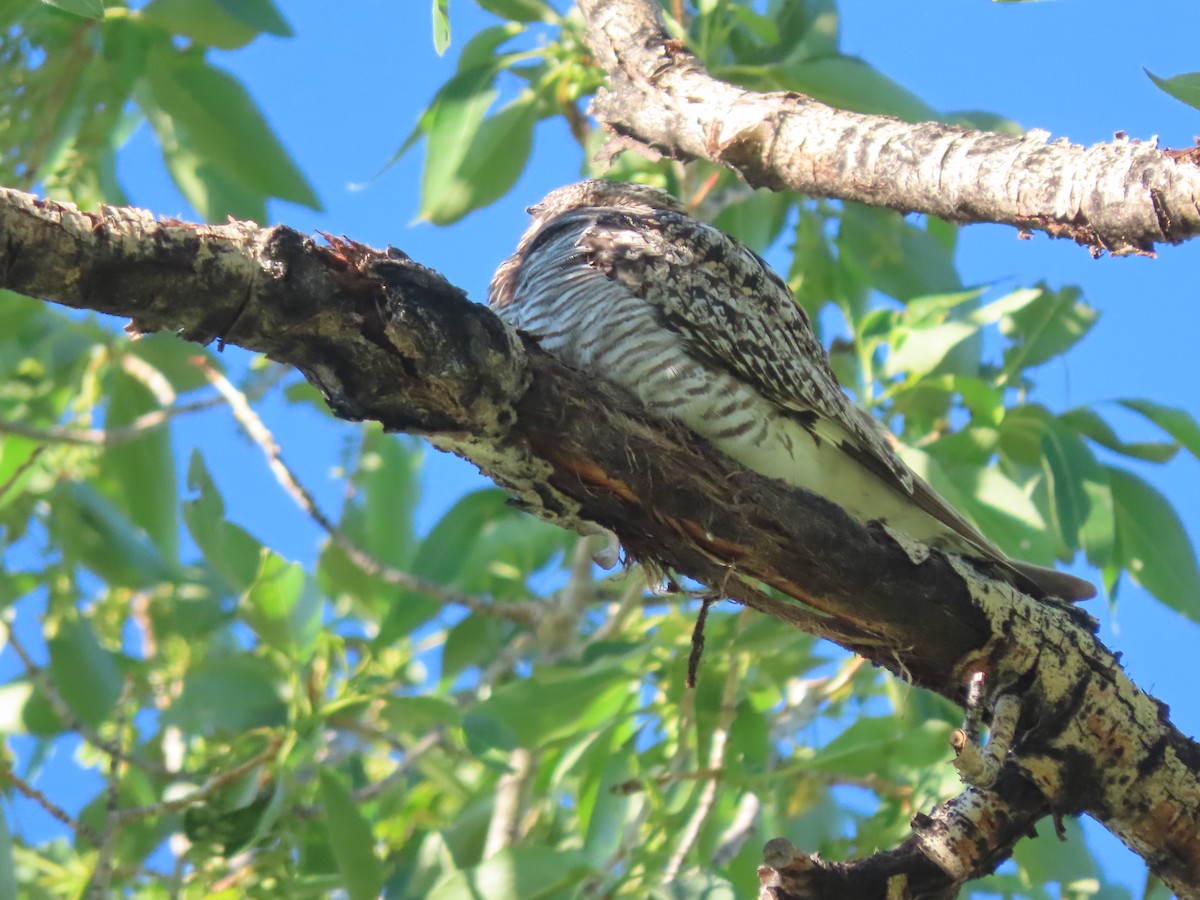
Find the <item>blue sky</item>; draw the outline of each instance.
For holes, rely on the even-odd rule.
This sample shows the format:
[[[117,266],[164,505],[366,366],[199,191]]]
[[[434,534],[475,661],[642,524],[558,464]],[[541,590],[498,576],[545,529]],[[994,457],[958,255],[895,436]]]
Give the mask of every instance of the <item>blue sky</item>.
[[[452,70],[456,51],[473,31],[496,21],[466,0],[451,0],[452,45],[444,59],[433,52],[428,4],[354,0],[343,4],[299,0],[280,4],[297,32],[292,40],[264,38],[248,48],[215,57],[245,81],[327,207],[321,212],[274,205],[273,219],[306,231],[327,231],[379,246],[394,244],[482,300],[494,266],[510,252],[525,225],[524,207],[579,175],[581,158],[561,122],[545,123],[537,133],[532,163],[508,198],[448,229],[415,223],[421,152],[411,154],[377,180],[369,180],[403,140],[433,92]],[[975,0],[846,0],[843,7],[843,51],[860,55],[939,110],[984,109],[1085,145],[1108,140],[1119,130],[1139,139],[1158,135],[1165,146],[1188,147],[1200,130],[1200,113],[1161,93],[1142,72],[1144,66],[1162,77],[1200,69],[1200,7],[1192,0],[1165,0],[1141,9],[1113,0],[1084,0],[1007,4]],[[1039,372],[1043,401],[1057,408],[1140,395],[1200,413],[1189,379],[1197,372],[1195,336],[1200,330],[1200,242],[1162,250],[1160,259],[1092,259],[1084,249],[1040,236],[1024,242],[1009,228],[975,225],[964,230],[960,265],[965,282],[1017,287],[1044,279],[1052,286],[1077,283],[1103,318],[1078,349]],[[1102,640],[1123,652],[1127,670],[1140,685],[1170,705],[1174,721],[1186,734],[1200,734],[1200,709],[1192,663],[1200,629],[1127,583],[1121,590],[1115,618],[1098,602],[1088,608],[1103,619]],[[234,520],[250,525],[281,552],[300,560],[312,560],[319,535],[269,480],[265,468],[223,416],[205,415],[182,425],[180,454],[185,460],[191,443],[203,443]],[[267,403],[263,413],[293,464],[329,509],[335,509],[339,490],[330,472],[348,430],[316,414]],[[121,178],[135,203],[163,215],[195,218],[168,179],[146,128],[135,135],[121,163]],[[429,524],[454,498],[484,482],[468,463],[430,451],[423,520]],[[1173,500],[1194,539],[1200,537],[1200,463],[1182,456],[1167,467],[1142,471]],[[1142,878],[1129,853],[1095,827],[1088,832],[1110,871],[1132,887]],[[1138,422],[1114,416],[1131,438],[1150,435]]]

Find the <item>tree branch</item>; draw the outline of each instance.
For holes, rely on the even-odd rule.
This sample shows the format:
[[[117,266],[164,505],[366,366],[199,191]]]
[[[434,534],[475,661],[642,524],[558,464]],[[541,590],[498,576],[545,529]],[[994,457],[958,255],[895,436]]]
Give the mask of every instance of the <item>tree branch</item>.
[[[1024,236],[1035,229],[1088,246],[1094,254],[1150,254],[1157,242],[1177,243],[1200,234],[1200,150],[1161,151],[1155,142],[1136,141],[1119,134],[1112,143],[1085,148],[1037,131],[1019,137],[970,130],[934,122],[911,124],[891,117],[845,112],[792,92],[756,93],[716,80],[680,43],[667,37],[655,0],[579,0],[588,25],[587,42],[609,78],[609,88],[598,93],[591,110],[623,146],[638,146],[679,159],[706,159],[737,171],[750,185],[871,204],[905,212],[922,212],[960,223],[994,222],[1016,226]]]
[[[1018,734],[992,783],[975,785],[914,823],[911,879],[933,864],[945,886],[991,871],[1042,815],[1088,813],[1107,825],[1180,894],[1200,892],[1200,747],[1173,728],[1163,706],[1133,686],[1113,654],[1095,639],[1095,621],[1077,609],[1041,601],[939,552],[913,558],[881,528],[863,526],[821,497],[739,469],[683,428],[653,421],[628,397],[553,360],[436,274],[395,251],[386,254],[343,240],[326,247],[285,227],[193,226],[111,207],[93,215],[13,191],[0,192],[0,287],[131,318],[130,331],[175,330],[190,340],[232,342],[301,369],[343,418],[378,420],[390,429],[422,432],[436,445],[465,456],[537,514],[580,531],[611,529],[632,556],[691,577],[752,608],[831,639],[919,685],[963,703],[969,682],[984,671],[981,707],[986,712],[1005,696],[1019,700]]]

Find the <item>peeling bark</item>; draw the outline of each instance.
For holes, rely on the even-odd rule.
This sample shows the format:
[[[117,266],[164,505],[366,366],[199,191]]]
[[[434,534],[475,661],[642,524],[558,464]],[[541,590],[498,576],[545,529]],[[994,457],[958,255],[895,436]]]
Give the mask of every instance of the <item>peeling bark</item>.
[[[913,836],[900,848],[851,863],[809,865],[769,850],[761,896],[952,896],[957,885],[994,869],[1042,816],[1088,813],[1128,844],[1181,896],[1200,896],[1200,747],[1173,727],[1163,706],[1135,686],[1095,635],[1095,621],[1081,610],[1028,596],[961,561],[935,552],[919,563],[881,527],[863,526],[821,497],[741,470],[684,429],[650,421],[629,398],[554,361],[437,274],[395,251],[381,252],[345,240],[323,245],[286,227],[261,229],[249,222],[209,227],[158,221],[141,211],[107,208],[96,214],[0,189],[0,286],[64,304],[131,318],[130,332],[172,331],[202,344],[217,340],[259,351],[303,371],[344,419],[376,419],[390,429],[417,432],[470,460],[537,514],[576,530],[611,529],[631,555],[701,581],[722,595],[834,641],[903,677],[963,704],[975,673],[983,672],[980,706],[985,715],[1002,698],[1019,711],[1014,738],[985,780],[913,821]]]
[[[841,111],[795,93],[756,93],[716,80],[679,42],[668,39],[654,0],[579,0],[588,25],[588,44],[608,75],[609,87],[600,91],[590,110],[625,147],[640,147],[678,159],[706,159],[737,171],[749,184],[933,215],[958,223],[991,222],[1013,225],[1026,237],[1032,230],[1074,240],[1098,254],[1152,254],[1156,243],[1177,243],[1200,234],[1200,161],[1193,151],[1159,150],[1155,141],[1141,142],[1119,133],[1113,142],[1085,148],[1037,131],[1016,137],[931,122],[912,124],[889,117]]]

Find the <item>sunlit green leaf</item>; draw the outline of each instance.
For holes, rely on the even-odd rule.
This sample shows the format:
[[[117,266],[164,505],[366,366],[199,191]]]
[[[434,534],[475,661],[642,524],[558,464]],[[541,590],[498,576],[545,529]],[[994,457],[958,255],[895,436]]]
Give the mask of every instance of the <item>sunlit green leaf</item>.
[[[437,115],[433,118],[428,136],[425,176],[419,216],[439,225],[450,224],[472,210],[488,205],[507,193],[523,170],[532,147],[533,128],[539,116],[533,92],[525,92],[512,102],[476,124],[465,147],[453,149],[454,155],[460,157],[452,168],[439,154],[450,151],[446,136],[457,134],[464,120],[448,122]]]
[[[1121,439],[1112,427],[1095,411],[1085,407],[1078,407],[1059,415],[1059,420],[1082,435],[1109,449],[1127,456],[1159,463],[1168,461],[1176,455],[1180,444],[1154,441],[1140,442],[1127,442]]]
[[[503,686],[475,708],[477,715],[490,717],[504,723],[525,747],[534,747],[567,734],[575,733],[605,721],[617,711],[629,695],[630,685],[622,668],[601,668],[592,671],[576,673],[568,670],[554,674],[546,669],[538,680],[526,680]]]
[[[104,5],[103,0],[40,0],[44,3],[73,14],[95,19],[102,19],[104,15]]]
[[[1133,398],[1117,401],[1123,406],[1139,413],[1148,419],[1176,440],[1194,456],[1200,460],[1200,426],[1192,416],[1183,409],[1167,406],[1143,399]]]
[[[1037,366],[1063,353],[1075,344],[1096,324],[1100,314],[1079,298],[1079,290],[1072,288],[1066,288],[1056,293],[1045,291],[1033,302],[1001,320],[1001,332],[1014,343],[1004,353],[1004,375],[1010,377],[1023,370]]]
[[[434,47],[439,56],[443,54],[449,45],[450,41],[449,4],[449,0],[432,0],[432,22]]]
[[[1104,565],[1111,559],[1115,540],[1113,502],[1106,471],[1095,458],[1084,441],[1074,432],[1056,421],[1048,420],[1042,436],[1043,467],[1050,490],[1052,517],[1068,551],[1080,547],[1086,551],[1089,561],[1098,566]]]
[[[507,20],[519,22],[552,21],[558,16],[545,0],[476,0],[481,7]]]
[[[1171,503],[1165,496],[1133,473],[1114,467],[1107,467],[1116,513],[1116,559],[1129,573],[1132,578],[1165,604],[1196,621],[1200,621],[1200,565],[1183,524]]]
[[[191,150],[207,164],[264,197],[271,196],[317,209],[321,205],[308,183],[273,132],[251,97],[233,76],[210,65],[195,54],[160,52],[150,55],[146,86],[156,105],[182,132],[179,141],[181,147]]]
[[[262,548],[261,544],[239,526],[226,520],[223,501],[197,449],[190,459],[187,480],[188,489],[199,492],[197,498],[183,504],[183,517],[192,538],[200,548],[208,565],[224,579],[230,592],[239,593],[249,587],[257,575]]]
[[[322,600],[312,580],[300,564],[287,562],[271,551],[264,551],[256,577],[245,594],[241,606],[242,615],[265,643],[286,653],[302,665],[311,658],[321,627]]]
[[[1175,98],[1195,108],[1200,109],[1200,72],[1179,75],[1164,79],[1153,74],[1148,69],[1144,69],[1147,75],[1159,88]]]
[[[863,113],[891,115],[913,123],[937,119],[937,113],[918,97],[862,60],[843,55],[792,63],[781,68],[778,77],[781,86],[805,94],[831,106]]]
[[[888,295],[904,301],[917,297],[954,293],[962,288],[954,263],[953,254],[927,232],[910,224],[901,216],[889,210],[874,209],[855,203],[846,203],[837,240],[843,263],[868,284]]]

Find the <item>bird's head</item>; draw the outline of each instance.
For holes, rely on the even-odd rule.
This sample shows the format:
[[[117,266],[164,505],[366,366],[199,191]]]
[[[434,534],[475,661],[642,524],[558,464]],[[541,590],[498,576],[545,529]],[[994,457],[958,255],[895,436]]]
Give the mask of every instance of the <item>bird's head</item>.
[[[613,208],[645,213],[666,210],[682,213],[686,212],[685,205],[664,190],[646,185],[626,182],[598,180],[589,180],[556,189],[527,210],[533,218],[529,232],[535,232],[543,223],[572,210],[586,208]]]

